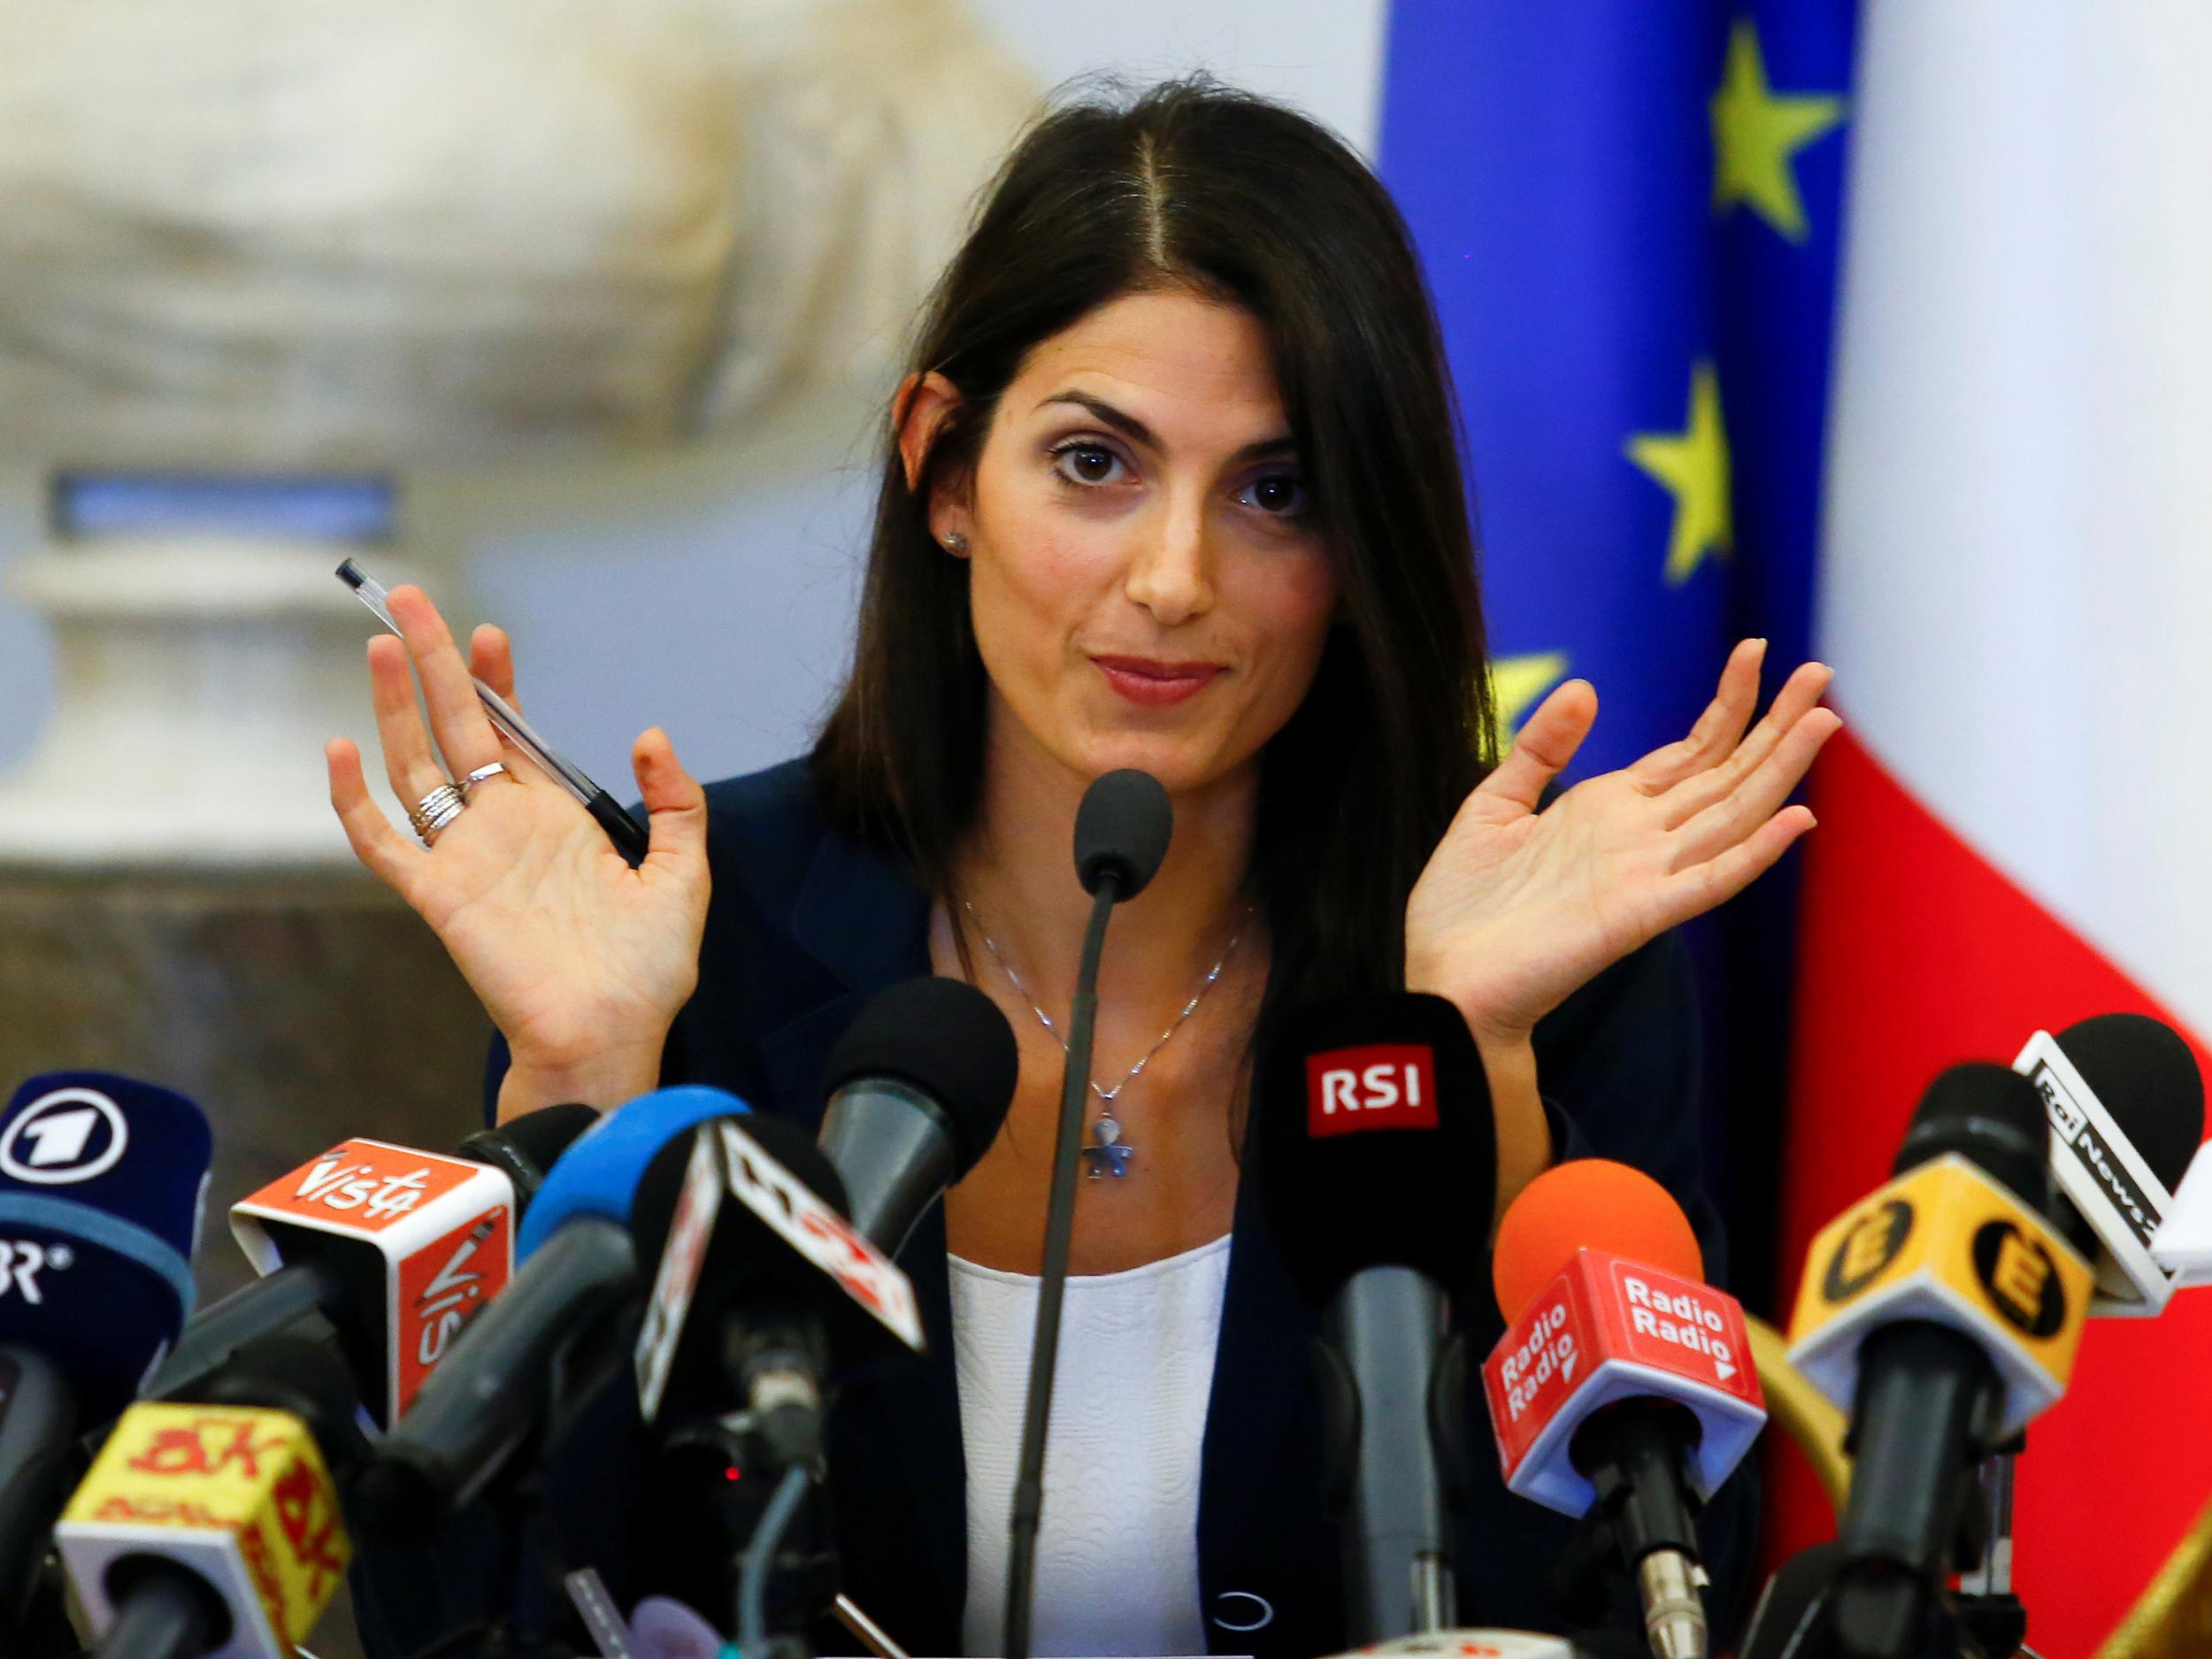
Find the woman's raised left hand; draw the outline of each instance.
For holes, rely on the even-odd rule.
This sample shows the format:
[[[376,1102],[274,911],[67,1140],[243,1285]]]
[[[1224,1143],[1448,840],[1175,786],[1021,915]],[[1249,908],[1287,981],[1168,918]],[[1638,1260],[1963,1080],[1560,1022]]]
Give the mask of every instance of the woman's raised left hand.
[[[1571,761],[1597,717],[1597,697],[1587,681],[1571,680],[1555,689],[1525,721],[1510,752],[1463,803],[1411,892],[1406,915],[1408,987],[1444,995],[1460,1008],[1478,1040],[1486,1044],[1524,1041],[1540,1018],[1596,974],[1664,931],[1731,898],[1767,869],[1816,821],[1807,806],[1784,804],[1841,719],[1818,703],[1832,675],[1823,664],[1801,664],[1779,691],[1765,717],[1752,727],[1765,641],[1743,641],[1730,656],[1715,696],[1686,738],[1652,752],[1625,769],[1585,780],[1540,811],[1541,792]]]

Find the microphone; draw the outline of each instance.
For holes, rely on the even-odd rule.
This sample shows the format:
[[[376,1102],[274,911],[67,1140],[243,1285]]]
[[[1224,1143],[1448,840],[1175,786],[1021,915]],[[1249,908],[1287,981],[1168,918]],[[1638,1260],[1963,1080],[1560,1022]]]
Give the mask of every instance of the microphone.
[[[334,1325],[354,1371],[358,1394],[380,1427],[396,1422],[465,1324],[504,1286],[512,1273],[518,1178],[534,1194],[546,1167],[598,1117],[588,1107],[557,1106],[533,1112],[464,1142],[486,1156],[445,1156],[360,1138],[343,1141],[231,1207],[231,1230],[261,1278],[201,1312],[145,1390],[158,1399],[196,1398],[206,1379],[228,1364],[241,1348],[317,1312]]]
[[[31,1348],[58,1363],[72,1383],[88,1425],[110,1418],[134,1396],[151,1363],[179,1333],[194,1298],[188,1260],[196,1246],[211,1156],[211,1135],[205,1118],[193,1102],[163,1087],[102,1073],[80,1071],[35,1077],[17,1091],[0,1125],[0,1235],[8,1253],[0,1280],[0,1345]]]
[[[332,1468],[342,1477],[366,1449],[353,1419],[355,1390],[344,1363],[313,1342],[280,1334],[240,1356],[207,1402],[138,1402],[125,1411],[55,1529],[57,1550],[100,1643],[100,1659],[220,1654],[223,1659],[290,1659],[342,1580],[350,1555]]]
[[[601,1120],[602,1114],[596,1108],[579,1103],[566,1103],[541,1108],[518,1116],[503,1124],[473,1133],[461,1141],[456,1150],[460,1156],[499,1169],[507,1175],[513,1188],[518,1219],[526,1214],[552,1166],[580,1136]]]
[[[75,1437],[120,1412],[182,1326],[194,1298],[190,1266],[211,1158],[211,1136],[204,1115],[187,1098],[150,1084],[87,1071],[35,1076],[16,1091],[0,1121],[0,1639],[21,1628],[31,1610],[53,1520],[64,1504],[78,1461]]]
[[[2092,1264],[2095,1279],[2089,1315],[2153,1316],[2162,1311],[2177,1282],[2151,1247],[2203,1133],[2203,1083],[2189,1044],[2170,1027],[2150,1017],[2123,1011],[2081,1020],[2057,1035],[2036,1032],[2013,1064],[2039,1094],[2050,1125],[2050,1171],[2062,1202],[2055,1212],[2068,1240]]]
[[[554,1236],[581,1217],[595,1217],[626,1226],[639,1179],[664,1146],[710,1118],[751,1110],[748,1104],[726,1091],[706,1086],[685,1085],[653,1090],[599,1118],[550,1167],[531,1210],[524,1217],[517,1236],[518,1260],[526,1264]]]
[[[818,1141],[850,1197],[850,1223],[880,1250],[895,1256],[923,1211],[972,1169],[997,1138],[1018,1082],[1018,1057],[1011,1026],[987,995],[961,980],[926,975],[890,987],[870,1002],[833,1049],[825,1074],[827,1106]]]
[[[2151,1240],[2153,1259],[2170,1275],[2177,1290],[2212,1285],[2212,1157],[2200,1148],[2173,1194],[2173,1202]]]
[[[1440,1393],[1449,1303],[1471,1286],[1495,1192],[1495,1141],[1484,1070],[1462,1015],[1442,997],[1405,993],[1330,1002],[1304,1009],[1286,1025],[1298,1038],[1263,1056],[1255,1081],[1256,1175],[1271,1232],[1300,1291],[1325,1317],[1324,1392],[1334,1409],[1330,1459],[1342,1524],[1349,1630],[1363,1643],[1441,1629],[1453,1624],[1455,1586],[1432,1412],[1449,1421],[1460,1409]]]
[[[1811,1384],[1851,1413],[1854,1481],[1838,1535],[1845,1555],[1830,1606],[1839,1652],[1856,1659],[1906,1655],[1930,1603],[1939,1601],[1974,1465],[2063,1393],[2077,1351],[2093,1281],[2089,1266],[2044,1216],[2052,1196],[2044,1097],[2024,1076],[1992,1063],[1952,1066],[1932,1082],[1905,1134],[1890,1181],[1831,1224],[1812,1241],[1792,1324],[1791,1360]]]
[[[836,1595],[835,1562],[818,1518],[800,1512],[822,1462],[825,1396],[833,1378],[901,1342],[918,1353],[925,1342],[915,1296],[903,1274],[845,1220],[843,1186],[829,1159],[795,1126],[770,1118],[721,1118],[662,1150],[641,1180],[631,1224],[639,1256],[657,1255],[659,1265],[635,1352],[641,1417],[662,1427],[653,1513],[662,1532],[651,1549],[661,1588],[694,1605],[737,1607],[734,1632],[744,1652],[766,1652],[771,1578],[787,1586],[775,1624],[783,1627],[827,1613]],[[742,1553],[743,1567],[733,1586],[729,1569]],[[764,1510],[755,1500],[773,1491]]]
[[[271,1276],[289,1266],[301,1270],[289,1287],[265,1293],[272,1310],[308,1294],[337,1329],[357,1377],[362,1401],[380,1426],[389,1426],[405,1411],[468,1318],[503,1288],[513,1269],[513,1189],[505,1173],[474,1162],[353,1137],[231,1206],[233,1234],[257,1271]]]
[[[1526,1187],[1502,1219],[1494,1253],[1493,1282],[1508,1329],[1482,1369],[1486,1394],[1508,1489],[1570,1516],[1589,1515],[1637,1586],[1647,1642],[1660,1659],[1688,1659],[1708,1650],[1695,1514],[1741,1460],[1766,1420],[1740,1305],[1705,1281],[1701,1254],[1688,1220],[1666,1188],[1638,1170],[1601,1159],[1556,1164]]]
[[[1172,810],[1164,787],[1148,773],[1126,768],[1102,774],[1087,787],[1078,810],[1072,838],[1078,879],[1094,901],[1086,930],[1069,1022],[1024,1424],[1010,1514],[1010,1548],[1003,1624],[1006,1659],[1029,1659],[1036,1538],[1041,1512],[1043,1465],[1071,1240],[1082,1118],[1090,1087],[1090,1059],[1096,1010],[1096,983],[1106,928],[1113,906],[1138,895],[1157,872],[1171,838]]]
[[[14,1650],[5,1636],[26,1627],[47,1549],[51,1521],[64,1507],[80,1457],[75,1438],[76,1406],[65,1373],[54,1361],[29,1348],[0,1348],[0,1647]]]
[[[520,1264],[503,1294],[467,1324],[421,1386],[406,1415],[385,1435],[356,1495],[363,1525],[402,1530],[442,1520],[480,1492],[554,1407],[557,1363],[634,1301],[639,1287],[638,1260],[627,1225],[639,1181],[661,1148],[706,1119],[749,1110],[744,1102],[719,1089],[687,1085],[643,1094],[592,1125],[553,1165],[517,1233]]]
[[[833,1355],[841,1366],[885,1349],[892,1337],[918,1353],[925,1347],[917,1300],[904,1274],[846,1220],[847,1194],[835,1166],[796,1126],[774,1118],[750,1116],[712,1120],[663,1148],[641,1179],[630,1226],[640,1256],[657,1256],[657,1275],[635,1351],[643,1419],[719,1413],[733,1384],[765,1429],[778,1467],[818,1456],[820,1392]],[[772,1426],[786,1407],[803,1413],[808,1426],[780,1440]]]

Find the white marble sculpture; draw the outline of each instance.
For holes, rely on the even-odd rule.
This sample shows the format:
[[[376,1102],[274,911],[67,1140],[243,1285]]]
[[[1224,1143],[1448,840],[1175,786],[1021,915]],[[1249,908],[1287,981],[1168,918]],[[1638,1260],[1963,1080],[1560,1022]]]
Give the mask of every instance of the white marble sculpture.
[[[1037,94],[952,0],[75,0],[0,6],[0,462],[47,471],[377,473],[497,463],[519,454],[672,442],[887,372],[916,298],[959,234],[971,198]],[[357,655],[364,615],[330,577],[334,549],[177,537],[52,545],[14,563],[10,587],[54,626],[58,671],[55,716],[28,763],[0,780],[0,858],[41,862],[317,863],[344,858],[313,759],[325,735],[364,725]],[[404,550],[370,560],[380,574],[406,569]]]

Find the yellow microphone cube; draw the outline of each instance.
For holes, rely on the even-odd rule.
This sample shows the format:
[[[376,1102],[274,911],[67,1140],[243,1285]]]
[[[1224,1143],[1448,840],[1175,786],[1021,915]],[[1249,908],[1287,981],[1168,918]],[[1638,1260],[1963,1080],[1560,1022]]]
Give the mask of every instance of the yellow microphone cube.
[[[1987,1351],[2005,1387],[2005,1432],[2022,1426],[2062,1395],[2070,1379],[2094,1281],[2088,1263],[2039,1214],[1960,1154],[1945,1154],[1897,1177],[1829,1224],[1810,1246],[1791,1326],[1790,1362],[1823,1394],[1847,1413],[1854,1408],[1860,1343],[1876,1328],[1901,1320],[1923,1320],[1959,1329]]]
[[[332,1479],[309,1429],[288,1412],[256,1408],[139,1402],[126,1411],[73,1497],[54,1532],[65,1568],[97,1632],[104,1634],[115,1617],[110,1578],[119,1561],[152,1555],[186,1566],[204,1579],[227,1606],[234,1628],[211,1658],[291,1651],[303,1639],[343,1576],[350,1555]]]

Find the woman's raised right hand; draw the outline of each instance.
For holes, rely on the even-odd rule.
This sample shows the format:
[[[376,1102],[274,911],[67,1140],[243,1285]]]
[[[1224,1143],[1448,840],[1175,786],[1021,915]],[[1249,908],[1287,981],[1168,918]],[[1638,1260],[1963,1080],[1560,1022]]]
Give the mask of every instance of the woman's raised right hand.
[[[367,794],[357,747],[342,738],[326,746],[331,799],[357,858],[429,923],[508,1041],[514,1056],[500,1115],[565,1100],[610,1107],[655,1085],[667,1029],[694,988],[709,892],[704,792],[680,765],[664,733],[654,727],[636,740],[631,760],[650,819],[649,856],[633,871],[586,809],[492,726],[471,682],[471,672],[513,703],[513,663],[507,636],[495,626],[477,629],[466,665],[442,617],[419,588],[403,585],[387,597],[405,639],[372,638],[367,653],[385,772],[397,798],[411,806],[444,782],[497,760],[508,770],[472,788],[466,807],[427,849],[394,827]],[[428,729],[419,711],[409,672],[410,657],[422,683]]]

